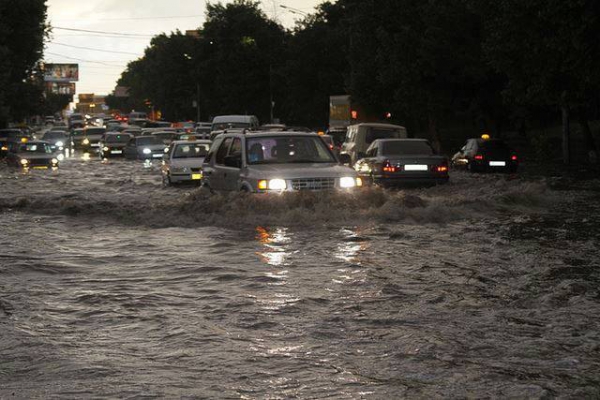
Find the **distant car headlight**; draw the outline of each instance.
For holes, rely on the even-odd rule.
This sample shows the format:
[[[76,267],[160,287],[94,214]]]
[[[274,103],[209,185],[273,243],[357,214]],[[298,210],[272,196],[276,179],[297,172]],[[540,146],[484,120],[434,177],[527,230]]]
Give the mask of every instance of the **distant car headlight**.
[[[90,143],[90,142],[88,138],[86,138],[82,140],[82,144],[85,145],[91,144]]]
[[[64,146],[64,143],[61,141],[59,141],[54,144],[58,147],[60,147]]]
[[[103,151],[109,151],[110,150],[109,147],[105,146],[103,147]]]
[[[21,159],[20,163],[24,166],[28,165],[29,161],[26,159]]]
[[[51,163],[55,165],[58,164],[59,160],[56,158],[52,158],[51,161]]]
[[[352,188],[357,186],[357,182],[356,178],[352,177],[342,177],[340,180],[340,187],[343,188]]]
[[[143,154],[151,154],[151,149],[148,148],[144,148],[143,150]]]

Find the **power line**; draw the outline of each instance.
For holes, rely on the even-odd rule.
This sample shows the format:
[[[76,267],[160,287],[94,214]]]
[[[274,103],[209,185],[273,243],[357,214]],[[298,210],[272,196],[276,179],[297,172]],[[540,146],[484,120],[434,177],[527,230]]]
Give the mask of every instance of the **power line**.
[[[120,36],[124,36],[145,37],[152,37],[155,35],[147,34],[123,33],[117,32],[97,31],[93,30],[89,30],[70,28],[59,27],[53,26],[52,29],[71,31],[78,32],[97,33],[102,34],[106,34]]]
[[[97,18],[90,19],[86,19],[92,21],[116,21],[139,20],[145,20],[168,19],[189,19],[193,18],[204,17],[204,15],[190,15],[186,16],[174,16],[152,17],[141,17],[119,18],[114,18],[96,19]],[[56,21],[80,21],[85,19],[79,18],[77,19],[56,19]]]
[[[141,54],[137,53],[125,52],[113,50],[109,50],[101,49],[86,47],[71,45],[56,42],[52,41],[49,41],[49,43],[62,46],[79,49],[94,51],[110,53],[118,54],[122,54],[139,56]]]
[[[148,37],[138,37],[118,36],[112,35],[94,34],[90,34],[81,33],[77,34],[64,34],[52,35],[54,39],[55,38],[76,37],[84,37],[103,38],[120,39],[135,40],[139,40],[148,41]]]
[[[45,54],[56,56],[78,61],[89,63],[95,63],[104,65],[108,66],[121,67],[126,67],[126,65],[111,64],[99,61],[86,60],[72,57],[60,54],[49,52],[45,52]]]

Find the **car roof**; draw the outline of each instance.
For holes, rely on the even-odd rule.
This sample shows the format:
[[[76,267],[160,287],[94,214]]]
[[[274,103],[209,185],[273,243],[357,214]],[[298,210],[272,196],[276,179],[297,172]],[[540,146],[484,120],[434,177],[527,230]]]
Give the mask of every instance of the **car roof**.
[[[382,139],[377,139],[373,142],[416,142],[420,141],[424,142],[428,142],[428,140],[423,138],[380,138]]]
[[[257,137],[280,136],[305,136],[312,137],[319,135],[315,132],[305,132],[275,131],[248,131],[245,135],[247,137]],[[243,133],[236,133],[236,135],[244,135]]]
[[[255,116],[251,115],[220,115],[222,116],[218,116],[214,117],[212,123],[229,122],[247,122],[253,119],[254,119]]]
[[[185,144],[209,144],[213,143],[209,140],[176,140],[171,143],[172,145]]]
[[[398,125],[383,123],[358,123],[360,124],[355,124],[350,126],[364,126],[368,127],[387,128],[397,129],[395,128],[407,129],[403,126]]]

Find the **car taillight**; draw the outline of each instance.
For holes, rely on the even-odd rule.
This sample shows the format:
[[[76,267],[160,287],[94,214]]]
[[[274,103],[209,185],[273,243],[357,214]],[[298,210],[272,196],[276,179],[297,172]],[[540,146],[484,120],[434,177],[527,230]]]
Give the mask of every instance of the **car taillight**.
[[[479,160],[480,161],[484,159],[483,155],[479,154],[475,155],[474,158],[475,160]]]
[[[512,161],[517,161],[518,159],[517,155],[512,155],[511,158]]]
[[[446,165],[440,165],[442,166],[437,166],[436,169],[437,172],[447,172],[448,170],[448,166]]]
[[[400,168],[391,164],[389,160],[385,160],[383,164],[382,165],[382,171],[385,172],[395,172],[400,171]]]

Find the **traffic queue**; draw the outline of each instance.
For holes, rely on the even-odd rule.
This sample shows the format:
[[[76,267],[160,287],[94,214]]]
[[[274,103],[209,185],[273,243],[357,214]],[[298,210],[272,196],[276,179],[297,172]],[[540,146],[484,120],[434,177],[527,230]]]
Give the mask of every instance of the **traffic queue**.
[[[486,135],[471,139],[451,158],[438,154],[427,139],[409,138],[405,128],[397,125],[373,123],[362,123],[349,126],[343,135],[337,133],[330,135],[300,127],[289,127],[283,124],[259,125],[255,116],[217,116],[209,127],[207,123],[190,124],[176,127],[137,123],[124,124],[118,121],[109,121],[103,126],[82,126],[78,120],[71,129],[64,125],[56,124],[34,134],[17,129],[0,130],[1,156],[9,167],[24,169],[58,169],[59,163],[76,154],[85,154],[90,158],[105,160],[120,158],[147,162],[160,161],[161,180],[164,186],[187,182],[204,186],[213,191],[241,191],[255,193],[294,191],[350,190],[366,186],[401,187],[409,184],[434,185],[448,183],[450,168],[463,168],[473,172],[499,172],[516,173],[519,161],[517,155],[501,139],[493,139]]]

